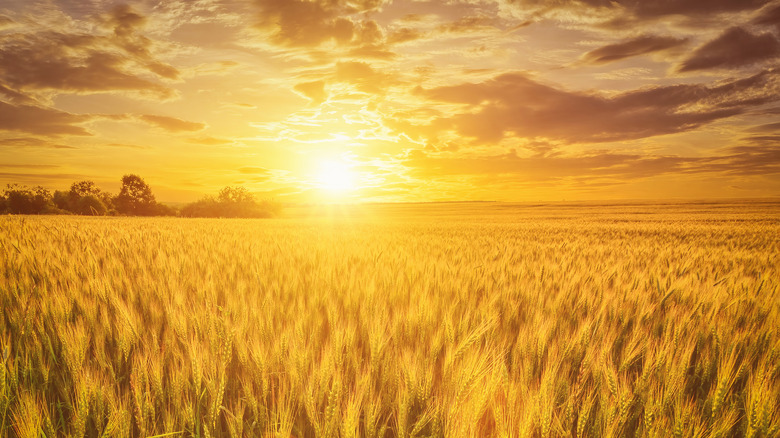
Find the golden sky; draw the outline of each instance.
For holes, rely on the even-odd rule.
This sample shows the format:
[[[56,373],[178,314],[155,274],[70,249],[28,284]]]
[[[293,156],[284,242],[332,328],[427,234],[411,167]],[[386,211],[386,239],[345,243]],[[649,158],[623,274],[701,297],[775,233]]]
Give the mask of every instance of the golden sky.
[[[65,190],[73,181],[92,179],[105,189],[117,193],[123,173],[141,174],[161,201],[191,201],[230,185],[243,185],[263,197],[292,202],[331,198],[345,201],[550,200],[753,197],[780,196],[780,2],[772,0],[445,0],[146,0],[128,3],[105,0],[3,0],[0,4],[0,185],[12,182]]]

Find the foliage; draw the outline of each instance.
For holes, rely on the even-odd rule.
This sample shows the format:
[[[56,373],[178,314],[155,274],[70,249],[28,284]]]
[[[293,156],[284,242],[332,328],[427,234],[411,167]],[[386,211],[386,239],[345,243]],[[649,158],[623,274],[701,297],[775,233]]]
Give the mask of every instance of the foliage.
[[[105,215],[107,211],[106,207],[103,203],[97,196],[93,195],[81,196],[83,197],[78,198],[75,212],[82,215],[94,215],[98,216]]]
[[[17,184],[9,184],[3,195],[4,202],[2,203],[5,212],[13,214],[45,214],[56,213],[57,210],[52,201],[52,194],[45,188],[38,186],[31,189]]]
[[[116,208],[119,213],[129,215],[150,216],[155,215],[157,203],[150,187],[139,175],[130,174],[122,177],[122,184],[119,193],[114,201]]]
[[[318,217],[263,222],[113,218],[99,221],[76,217],[0,217],[0,353],[0,436],[146,437],[170,433],[190,437],[578,437],[776,437],[780,427],[780,314],[777,205],[742,204],[738,205],[686,205],[673,212],[669,206],[598,207],[481,207],[470,213],[466,207],[375,207],[375,213],[346,218]]]
[[[260,202],[256,201],[253,194],[243,187],[231,187],[229,186],[222,189],[216,198],[207,196],[196,202],[185,205],[181,210],[181,215],[187,217],[206,217],[247,218],[270,217],[278,215],[280,208],[277,204],[271,201],[266,201]]]

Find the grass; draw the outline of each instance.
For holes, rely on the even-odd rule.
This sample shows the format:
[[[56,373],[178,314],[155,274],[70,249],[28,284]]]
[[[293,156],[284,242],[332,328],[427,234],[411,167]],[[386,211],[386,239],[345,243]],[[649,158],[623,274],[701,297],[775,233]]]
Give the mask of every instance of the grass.
[[[777,204],[730,204],[525,206],[505,204],[352,207],[329,215],[263,220],[231,220],[154,218],[0,217],[0,350],[0,437],[287,437],[774,437],[780,433],[780,276],[780,211]]]

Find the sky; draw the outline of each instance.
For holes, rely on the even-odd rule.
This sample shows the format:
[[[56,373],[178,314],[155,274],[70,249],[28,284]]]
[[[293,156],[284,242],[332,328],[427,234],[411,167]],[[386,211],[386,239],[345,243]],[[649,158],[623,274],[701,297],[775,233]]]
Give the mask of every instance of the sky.
[[[780,196],[780,1],[768,0],[182,0],[117,2],[109,0],[3,0],[0,4],[0,185],[15,183],[64,191],[75,181],[90,180],[116,194],[123,174],[140,174],[161,201],[188,202],[218,192],[223,186],[244,186],[262,198],[288,202],[366,202],[475,200],[520,201],[747,198]]]

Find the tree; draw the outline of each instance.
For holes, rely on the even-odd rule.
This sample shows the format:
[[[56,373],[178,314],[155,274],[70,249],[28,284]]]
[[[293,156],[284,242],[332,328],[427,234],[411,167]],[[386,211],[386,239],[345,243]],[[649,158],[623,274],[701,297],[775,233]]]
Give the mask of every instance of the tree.
[[[93,195],[86,195],[88,196],[83,196],[78,199],[75,212],[82,215],[105,215],[107,211],[106,207],[103,203],[97,196]]]
[[[6,208],[9,213],[16,214],[42,214],[54,212],[55,208],[52,202],[52,195],[50,191],[40,186],[30,189],[25,186],[21,186],[17,184],[9,184],[4,194]]]
[[[116,210],[120,213],[130,215],[151,215],[155,214],[157,203],[150,187],[141,177],[133,174],[122,176],[122,184],[120,192],[114,200]]]
[[[218,201],[223,203],[244,204],[249,204],[254,202],[254,195],[249,192],[245,187],[233,187],[227,186],[220,191],[217,198]]]
[[[86,181],[76,182],[71,185],[69,194],[73,197],[78,198],[91,195],[96,196],[96,197],[100,195],[101,190],[97,187],[93,181],[84,180]]]
[[[58,190],[53,193],[53,203],[58,209],[70,211],[71,209],[70,197],[70,193],[64,191]]]
[[[181,215],[188,217],[243,217],[247,218],[256,217],[270,217],[279,214],[279,208],[277,204],[269,201],[258,203],[253,194],[243,187],[231,187],[229,186],[222,189],[216,197],[207,196],[200,200],[186,205],[181,210]]]
[[[97,210],[101,214],[105,214],[109,209],[113,208],[112,196],[110,193],[102,191],[93,181],[86,180],[71,184],[70,190],[67,194],[67,199],[64,203],[60,192],[56,192],[54,203],[60,208],[65,209],[74,213],[86,215],[95,215]]]

